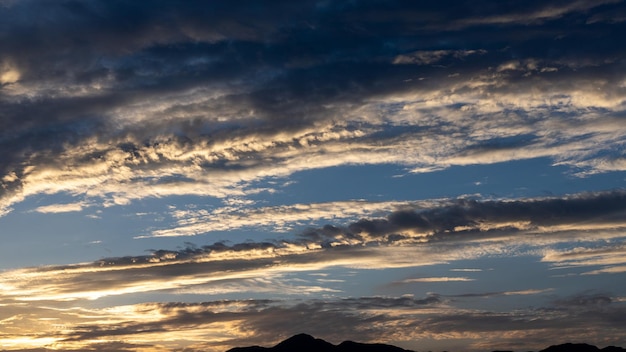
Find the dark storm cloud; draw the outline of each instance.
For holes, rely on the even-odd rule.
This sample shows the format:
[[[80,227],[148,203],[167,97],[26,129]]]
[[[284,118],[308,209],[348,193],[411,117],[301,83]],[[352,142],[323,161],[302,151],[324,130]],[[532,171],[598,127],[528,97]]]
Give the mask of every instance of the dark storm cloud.
[[[325,4],[313,2],[273,2],[271,6],[261,6],[257,3],[217,4],[192,1],[184,4],[168,1],[153,2],[148,5],[114,1],[106,2],[19,2],[8,8],[7,21],[3,21],[4,33],[15,32],[15,36],[6,35],[4,51],[15,56],[20,65],[33,64],[24,71],[39,70],[44,79],[53,79],[57,75],[73,83],[101,75],[113,74],[121,88],[167,89],[179,79],[198,84],[215,81],[244,79],[258,69],[283,72],[277,79],[250,96],[256,107],[270,109],[274,102],[285,104],[289,97],[329,101],[338,99],[344,94],[365,98],[373,92],[393,91],[406,85],[384,86],[416,68],[389,65],[395,56],[421,50],[459,50],[469,47],[484,53],[483,45],[491,49],[502,49],[508,44],[524,44],[542,34],[532,32],[521,38],[503,37],[501,43],[486,40],[482,31],[457,33],[460,40],[469,37],[471,41],[453,41],[437,49],[438,42],[446,41],[448,34],[422,29],[424,22],[449,23],[469,16],[488,17],[488,13],[501,14],[538,11],[542,8],[558,8],[559,5],[528,4],[523,9],[504,4],[495,5],[456,2],[451,6],[402,2],[363,2],[347,4]],[[538,50],[553,50],[558,58],[559,46],[573,50],[569,45],[557,41],[540,45],[535,51],[518,54],[520,58],[546,55]],[[560,5],[566,9],[553,17],[571,12],[585,18],[585,12],[601,4],[581,3],[573,7],[565,2]],[[192,65],[201,58],[209,59],[210,64]],[[496,63],[502,58],[480,58]],[[284,95],[276,97],[270,95],[282,90]],[[345,90],[350,86],[361,89],[351,92]],[[42,17],[40,21],[33,21],[33,15]],[[478,60],[469,64],[478,69]],[[565,28],[558,21],[554,27]],[[585,37],[590,33],[574,33]]]

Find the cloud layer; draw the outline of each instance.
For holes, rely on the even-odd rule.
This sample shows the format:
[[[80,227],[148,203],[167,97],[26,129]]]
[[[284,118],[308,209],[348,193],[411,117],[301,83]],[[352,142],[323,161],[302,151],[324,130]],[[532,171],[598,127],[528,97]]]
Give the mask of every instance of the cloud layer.
[[[570,296],[550,286],[555,278],[574,281],[586,276],[619,275],[624,272],[624,191],[579,194],[564,198],[550,198],[509,201],[460,201],[443,206],[425,209],[396,211],[383,218],[363,219],[352,223],[307,230],[295,239],[260,243],[250,242],[228,245],[217,243],[200,247],[191,245],[181,250],[154,250],[150,255],[106,258],[91,263],[25,268],[7,271],[0,274],[0,305],[6,308],[0,320],[5,328],[0,340],[7,346],[19,346],[17,340],[36,346],[84,350],[97,341],[102,347],[124,341],[134,350],[145,344],[154,350],[167,350],[184,342],[197,349],[221,349],[242,344],[275,342],[301,329],[336,340],[355,334],[366,340],[404,341],[454,339],[471,341],[473,349],[481,350],[492,344],[511,345],[527,339],[538,346],[560,336],[578,336],[595,342],[597,333],[616,344],[626,338],[619,330],[625,298],[605,293],[582,291]],[[471,292],[470,288],[488,285],[492,269],[459,268],[457,263],[471,260],[532,257],[555,272],[534,287],[504,291]],[[406,269],[417,270],[452,265],[444,275],[410,275],[398,280],[382,279],[379,289],[404,293],[422,285],[464,285],[479,284],[453,295],[444,295],[434,292],[423,298],[376,296],[346,297],[347,283],[356,273]],[[510,296],[542,298],[545,307],[533,308],[518,307],[512,311],[481,308],[480,300],[490,300],[495,308]],[[190,303],[130,303],[103,307],[99,302],[132,301],[146,295],[176,299],[192,298]],[[197,297],[226,297],[230,296],[257,297],[252,300],[216,300],[198,303]],[[25,336],[19,332],[32,324],[42,328]],[[498,268],[500,275],[510,269]]]
[[[265,7],[160,2],[149,7],[118,2],[46,3],[22,1],[5,4],[2,47],[2,86],[0,93],[3,120],[1,173],[3,210],[35,194],[70,194],[103,206],[126,204],[139,198],[190,195],[225,197],[261,192],[254,182],[273,177],[285,177],[299,171],[351,164],[397,163],[417,172],[463,165],[547,157],[581,175],[623,170],[626,164],[619,152],[626,134],[622,121],[625,80],[622,73],[622,48],[611,44],[621,31],[621,23],[608,15],[621,6],[614,1],[548,5],[536,3],[523,10],[512,6],[479,6],[489,13],[459,12],[437,6],[364,3],[345,5],[304,2],[297,7],[285,1]],[[526,31],[525,25],[542,31]]]
[[[154,221],[123,240],[161,245],[143,254],[116,251],[84,261],[56,257],[62,264],[8,268],[0,273],[0,347],[17,351],[221,351],[236,345],[268,345],[304,331],[336,343],[345,339],[392,342],[417,350],[483,350],[544,347],[561,338],[580,339],[598,345],[626,345],[624,332],[626,195],[622,180],[600,187],[601,176],[626,171],[626,81],[625,58],[626,11],[623,1],[527,1],[522,4],[486,1],[382,2],[274,1],[262,4],[256,1],[220,2],[154,0],[150,2],[0,0],[0,221],[9,229],[21,215],[61,222],[114,209],[120,218],[141,215]],[[490,165],[506,171],[507,162],[540,159],[565,171],[562,180],[594,180],[567,194],[514,196],[514,188],[503,195],[475,194],[474,190],[434,199],[374,195],[364,188],[359,196],[331,195],[310,200],[288,193],[300,174],[354,166],[364,174],[374,166],[393,166],[403,176]],[[47,233],[11,238],[3,232],[6,244],[21,243],[15,252],[41,264],[34,243]],[[83,235],[85,243],[104,245],[121,239],[113,226],[98,239]],[[172,249],[177,236],[204,240]],[[229,233],[233,241],[205,241],[213,233]],[[140,202],[162,200],[161,209],[139,209]],[[236,240],[253,230],[268,239]]]

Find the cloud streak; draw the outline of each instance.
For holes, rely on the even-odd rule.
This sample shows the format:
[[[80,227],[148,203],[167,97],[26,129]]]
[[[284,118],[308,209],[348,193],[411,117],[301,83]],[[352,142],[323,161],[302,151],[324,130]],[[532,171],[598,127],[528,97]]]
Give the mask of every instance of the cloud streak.
[[[364,216],[381,215],[399,209],[407,208],[416,209],[430,207],[435,201],[412,202],[408,201],[372,202],[360,200],[355,201],[346,201],[319,203],[286,205],[267,207],[252,208],[245,204],[238,206],[228,206],[211,210],[173,210],[173,216],[177,219],[175,227],[153,231],[151,236],[141,236],[142,238],[149,237],[168,237],[196,235],[214,231],[235,230],[243,228],[262,227],[270,228],[275,232],[288,232],[295,226],[311,225],[321,221],[343,221],[351,219],[355,220]]]
[[[556,251],[553,246],[575,240],[588,242],[592,246],[612,238],[622,242],[624,195],[621,191],[593,194],[582,194],[560,199],[551,198],[520,201],[461,201],[450,206],[419,211],[395,211],[385,218],[363,219],[343,227],[330,226],[308,230],[295,239],[266,242],[247,242],[231,245],[216,243],[200,247],[191,246],[181,250],[154,250],[151,255],[107,258],[90,263],[20,269],[6,272],[0,276],[0,296],[11,301],[44,301],[93,300],[105,297],[156,291],[205,292],[232,292],[236,289],[255,291],[254,286],[266,287],[267,292],[334,292],[336,288],[320,286],[320,282],[305,285],[285,282],[281,277],[286,274],[335,268],[375,269],[426,266],[458,260],[505,254],[514,256],[542,254],[542,261],[563,269],[580,267],[603,268],[598,273],[620,272],[624,263],[622,246],[582,247]],[[401,283],[473,281],[471,277],[440,277],[408,278]],[[594,228],[603,230],[594,237],[587,232]],[[267,282],[258,281],[260,277],[267,277]],[[567,229],[559,229],[562,224],[568,224]],[[412,256],[419,253],[419,260]]]

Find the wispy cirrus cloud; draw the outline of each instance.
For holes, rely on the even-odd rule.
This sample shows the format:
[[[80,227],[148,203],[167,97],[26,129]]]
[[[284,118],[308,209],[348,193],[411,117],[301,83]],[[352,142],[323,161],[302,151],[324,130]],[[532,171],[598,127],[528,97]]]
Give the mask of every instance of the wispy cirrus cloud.
[[[43,206],[39,206],[33,210],[40,213],[58,213],[73,212],[77,212],[81,211],[86,207],[88,207],[88,204],[84,202],[79,202],[75,203],[54,204]]]
[[[467,277],[423,277],[419,278],[412,278],[403,280],[395,283],[396,284],[409,284],[413,283],[432,282],[462,282],[473,281],[475,280]]]
[[[567,3],[553,4],[542,4],[543,6],[534,7],[529,9],[517,9],[506,14],[488,15],[481,17],[471,18],[460,21],[459,25],[467,26],[495,24],[498,25],[507,25],[535,23],[557,19],[568,14],[579,12],[585,12],[593,8],[607,4],[616,3],[620,0],[607,0],[598,2],[586,1],[576,1]]]
[[[461,297],[459,298],[468,297],[479,297],[484,298],[500,296],[512,296],[523,295],[521,296],[529,295],[533,295],[542,294],[553,291],[555,290],[552,288],[548,288],[546,289],[531,289],[515,291],[507,291],[491,292],[471,293],[467,293],[455,295],[449,295],[452,297]]]
[[[236,230],[236,229],[257,227],[268,228],[275,232],[288,232],[296,226],[310,226],[321,221],[326,222],[331,222],[351,220],[385,214],[400,209],[406,208],[415,209],[426,208],[438,203],[445,203],[445,200],[421,201],[398,201],[372,202],[361,200],[285,205],[266,207],[252,208],[247,204],[217,208],[213,210],[200,209],[176,210],[171,213],[176,219],[176,226],[166,229],[154,230],[150,236],[140,236],[141,238],[152,237],[190,236],[215,231]]]
[[[580,247],[562,251],[556,250],[546,250],[542,259],[542,261],[551,263],[555,269],[567,269],[583,267],[584,268],[595,267],[599,269],[589,270],[581,273],[581,275],[593,275],[613,273],[621,273],[626,272],[626,267],[623,260],[626,249],[620,242],[609,246],[590,247]]]
[[[393,63],[396,64],[414,64],[421,65],[432,64],[448,57],[459,59],[471,55],[477,55],[486,54],[485,50],[480,49],[476,50],[442,50],[422,51],[418,51],[408,54],[400,55],[394,58]]]

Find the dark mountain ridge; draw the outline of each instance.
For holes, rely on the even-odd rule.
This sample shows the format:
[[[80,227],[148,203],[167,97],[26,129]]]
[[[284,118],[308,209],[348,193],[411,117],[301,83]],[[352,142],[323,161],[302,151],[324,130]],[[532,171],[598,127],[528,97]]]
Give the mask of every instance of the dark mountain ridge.
[[[235,347],[226,352],[415,352],[391,345],[376,343],[361,343],[350,341],[345,341],[337,345],[325,341],[306,334],[297,334],[283,341],[272,347],[251,346],[249,347]],[[553,345],[538,352],[626,352],[626,349],[614,346],[609,346],[601,349],[592,345],[581,343],[564,343],[566,344]]]
[[[619,347],[613,346],[609,346],[601,349],[593,345],[582,343],[564,343],[566,344],[553,345],[539,352],[626,352],[626,349]]]
[[[344,341],[338,345],[334,345],[321,339],[318,339],[306,334],[298,334],[283,341],[273,347],[262,347],[258,346],[244,347],[237,347],[229,350],[228,352],[413,352],[395,346],[383,344],[369,344],[350,341]]]

